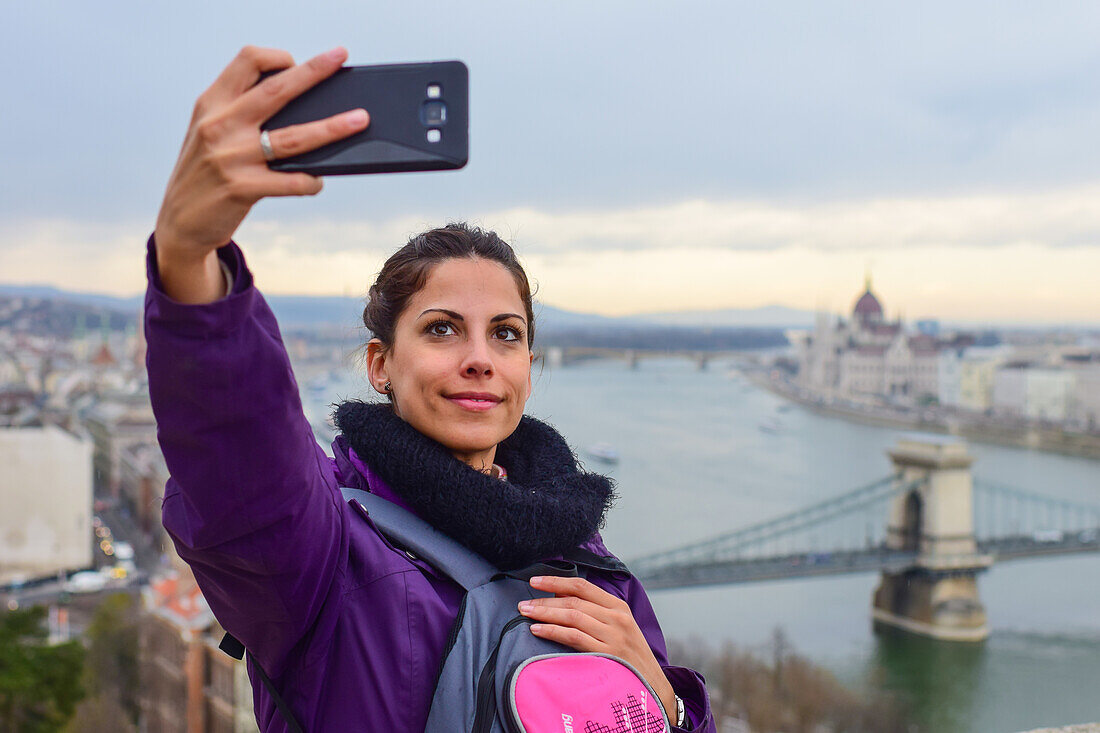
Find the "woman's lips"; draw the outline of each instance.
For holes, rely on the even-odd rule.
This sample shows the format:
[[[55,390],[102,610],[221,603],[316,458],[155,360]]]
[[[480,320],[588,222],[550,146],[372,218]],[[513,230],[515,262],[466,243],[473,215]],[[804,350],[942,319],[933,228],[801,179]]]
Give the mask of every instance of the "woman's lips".
[[[475,412],[484,412],[492,409],[500,403],[500,399],[493,395],[471,394],[460,394],[447,397],[450,401],[465,409]]]

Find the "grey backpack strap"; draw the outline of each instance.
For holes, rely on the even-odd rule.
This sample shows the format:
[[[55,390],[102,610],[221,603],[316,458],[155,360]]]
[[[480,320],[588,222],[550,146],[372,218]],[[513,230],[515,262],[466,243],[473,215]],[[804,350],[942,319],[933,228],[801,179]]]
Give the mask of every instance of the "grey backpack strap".
[[[485,584],[501,571],[479,555],[410,512],[381,497],[359,489],[340,487],[346,501],[358,503],[376,526],[387,538],[404,550],[410,551],[442,572],[468,591]]]

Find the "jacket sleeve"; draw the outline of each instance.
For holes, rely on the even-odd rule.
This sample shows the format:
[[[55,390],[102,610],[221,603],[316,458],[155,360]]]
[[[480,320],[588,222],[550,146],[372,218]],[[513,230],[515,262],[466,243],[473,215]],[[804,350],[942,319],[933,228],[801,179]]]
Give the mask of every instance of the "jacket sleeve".
[[[234,282],[226,298],[204,305],[185,305],[168,298],[159,279],[153,237],[149,237],[146,262],[148,282],[144,318],[150,398],[157,423],[159,441],[170,474],[162,507],[162,520],[181,557],[190,565],[207,601],[220,623],[246,646],[272,676],[281,675],[288,653],[312,627],[326,627],[321,618],[327,599],[336,596],[347,553],[342,506],[329,459],[316,441],[305,417],[291,367],[274,315],[255,286],[240,249],[232,242],[218,250],[218,256],[229,268]]]
[[[673,730],[705,733],[718,733],[714,720],[703,676],[694,670],[669,664],[666,643],[650,601],[639,580],[631,576],[624,587],[625,599],[630,607],[635,620],[645,636],[657,660],[677,695],[683,700],[685,708],[685,724],[683,728],[675,728],[675,710],[667,711],[674,725]]]

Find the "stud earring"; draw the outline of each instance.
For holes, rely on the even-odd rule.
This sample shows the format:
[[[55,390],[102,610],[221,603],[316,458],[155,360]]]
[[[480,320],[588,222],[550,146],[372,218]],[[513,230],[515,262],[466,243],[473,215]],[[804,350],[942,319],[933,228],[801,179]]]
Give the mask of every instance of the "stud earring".
[[[391,383],[392,382],[388,381],[383,385],[383,391],[387,393],[391,391],[392,387]]]

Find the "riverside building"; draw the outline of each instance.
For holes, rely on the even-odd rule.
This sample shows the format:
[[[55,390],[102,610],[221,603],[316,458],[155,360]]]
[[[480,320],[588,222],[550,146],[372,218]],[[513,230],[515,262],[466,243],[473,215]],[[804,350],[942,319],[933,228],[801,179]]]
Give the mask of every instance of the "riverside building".
[[[856,299],[850,318],[834,318],[826,314],[819,315],[813,333],[801,344],[799,383],[803,388],[827,398],[866,399],[888,397],[897,402],[915,404],[939,400],[941,371],[952,365],[942,363],[941,354],[948,348],[960,349],[973,342],[957,339],[947,342],[931,334],[933,330],[926,328],[921,332],[909,333],[900,319],[886,320],[884,308],[867,277],[864,292]]]

